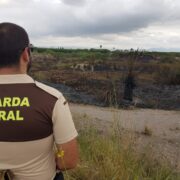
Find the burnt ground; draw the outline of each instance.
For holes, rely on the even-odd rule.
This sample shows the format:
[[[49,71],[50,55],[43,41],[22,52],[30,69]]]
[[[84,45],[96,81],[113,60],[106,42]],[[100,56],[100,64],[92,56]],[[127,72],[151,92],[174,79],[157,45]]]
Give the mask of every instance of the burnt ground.
[[[127,108],[126,107],[134,106],[142,108],[147,108],[176,110],[180,110],[180,85],[173,86],[163,85],[158,85],[156,84],[137,81],[136,86],[133,93],[133,102],[123,100],[124,90],[124,84],[121,80],[117,80],[113,83],[111,79],[100,79],[94,78],[95,73],[91,76],[92,73],[78,72],[58,72],[58,77],[62,77],[57,79],[52,76],[51,82],[55,83],[50,83],[46,82],[47,84],[56,88],[60,90],[66,97],[70,102],[102,106],[115,106]]]
[[[62,59],[58,57],[47,54],[36,54],[33,58],[33,65],[31,74],[35,79],[46,83],[60,90],[70,102],[102,106],[106,106],[107,107],[112,106],[126,108],[134,106],[142,108],[146,108],[176,110],[180,110],[180,88],[179,81],[180,77],[173,78],[175,69],[171,69],[178,65],[171,62],[170,64],[162,63],[159,56],[155,58],[150,56],[150,59],[142,58],[137,62],[135,64],[133,68],[134,77],[136,86],[133,92],[133,101],[128,101],[123,99],[124,93],[124,81],[129,69],[128,59],[126,62],[126,56],[124,56],[120,59],[115,58],[104,61],[102,60],[92,60],[80,61],[77,57],[74,60],[71,56],[69,59]]]

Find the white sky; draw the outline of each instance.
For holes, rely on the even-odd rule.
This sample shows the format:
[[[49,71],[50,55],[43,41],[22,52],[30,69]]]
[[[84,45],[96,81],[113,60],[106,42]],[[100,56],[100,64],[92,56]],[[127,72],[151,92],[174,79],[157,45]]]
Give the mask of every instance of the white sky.
[[[24,27],[29,34],[32,43],[36,46],[59,47],[88,48],[98,48],[101,44],[105,48],[113,49],[111,48],[121,49],[138,48],[149,49],[154,48],[156,49],[163,48],[168,50],[173,49],[180,50],[180,0],[27,0],[0,0],[0,22],[11,22],[16,23]]]

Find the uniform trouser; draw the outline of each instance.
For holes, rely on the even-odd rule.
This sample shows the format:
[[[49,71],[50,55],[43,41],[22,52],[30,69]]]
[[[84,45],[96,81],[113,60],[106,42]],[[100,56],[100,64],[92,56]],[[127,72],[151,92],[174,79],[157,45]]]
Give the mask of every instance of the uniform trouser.
[[[64,180],[64,177],[62,172],[58,172],[55,177],[54,180]],[[5,173],[3,178],[5,178],[2,180],[10,180],[10,179],[7,173]],[[0,179],[1,180],[1,177]]]
[[[54,179],[55,180],[64,180],[64,177],[62,172],[58,172],[60,173],[57,173]]]
[[[0,180],[10,180],[10,178],[9,174],[5,171],[0,171]]]

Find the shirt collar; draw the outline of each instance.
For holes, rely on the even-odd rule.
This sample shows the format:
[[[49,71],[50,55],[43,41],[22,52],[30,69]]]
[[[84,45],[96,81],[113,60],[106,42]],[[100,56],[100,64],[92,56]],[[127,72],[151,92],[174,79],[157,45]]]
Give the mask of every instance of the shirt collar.
[[[20,84],[25,83],[34,83],[34,81],[31,77],[26,74],[14,74],[12,75],[0,75],[0,84],[18,84],[22,83]]]

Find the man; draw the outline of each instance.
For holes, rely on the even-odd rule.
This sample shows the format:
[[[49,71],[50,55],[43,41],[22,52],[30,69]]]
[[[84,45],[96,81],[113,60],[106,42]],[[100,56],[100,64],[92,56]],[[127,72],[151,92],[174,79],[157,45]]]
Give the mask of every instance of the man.
[[[58,91],[41,83],[34,81],[27,73],[31,63],[31,50],[28,36],[25,30],[20,26],[10,23],[0,23],[0,168],[1,172],[5,170],[10,171],[13,176],[12,180],[53,180],[56,174],[56,166],[61,171],[73,168],[76,166],[78,159],[77,145],[76,140],[77,132],[74,126],[68,105],[62,94]],[[55,143],[58,152],[56,158],[55,156],[53,148]]]

